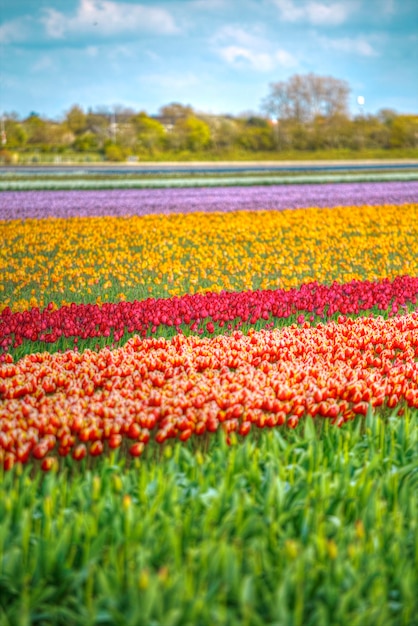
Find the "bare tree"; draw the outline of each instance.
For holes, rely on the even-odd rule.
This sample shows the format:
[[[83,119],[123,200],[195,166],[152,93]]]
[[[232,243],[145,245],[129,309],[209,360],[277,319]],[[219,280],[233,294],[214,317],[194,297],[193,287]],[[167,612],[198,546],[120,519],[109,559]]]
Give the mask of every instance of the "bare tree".
[[[293,75],[287,82],[281,81],[270,84],[270,92],[263,102],[262,107],[265,112],[272,117],[281,120],[290,120],[302,123],[312,122],[317,116],[332,117],[336,115],[346,115],[348,111],[348,95],[350,90],[348,85],[345,81],[329,76],[318,76],[311,73],[306,75]]]
[[[189,105],[184,105],[180,103],[174,102],[169,104],[162,106],[159,111],[159,116],[166,119],[170,124],[174,125],[178,120],[187,118],[189,116],[194,114],[193,108]]]

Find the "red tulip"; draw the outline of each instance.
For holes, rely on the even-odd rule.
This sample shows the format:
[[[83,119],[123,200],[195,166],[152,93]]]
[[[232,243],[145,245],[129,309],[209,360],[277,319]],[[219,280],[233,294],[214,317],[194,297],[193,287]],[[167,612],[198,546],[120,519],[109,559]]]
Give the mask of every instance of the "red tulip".
[[[101,440],[97,440],[92,443],[90,447],[89,452],[91,456],[98,456],[102,454],[103,452],[103,444]]]
[[[111,449],[115,449],[119,447],[122,443],[122,435],[118,434],[113,434],[109,437],[108,444]]]
[[[73,450],[72,457],[75,461],[80,461],[86,456],[87,452],[86,446],[84,444],[80,444],[76,446],[77,447]]]
[[[58,462],[56,458],[54,457],[47,457],[42,460],[41,467],[41,469],[45,472],[47,472],[57,468],[58,466]]]
[[[145,444],[141,442],[137,442],[133,444],[132,444],[129,449],[129,454],[134,457],[138,457],[142,455],[144,448]]]

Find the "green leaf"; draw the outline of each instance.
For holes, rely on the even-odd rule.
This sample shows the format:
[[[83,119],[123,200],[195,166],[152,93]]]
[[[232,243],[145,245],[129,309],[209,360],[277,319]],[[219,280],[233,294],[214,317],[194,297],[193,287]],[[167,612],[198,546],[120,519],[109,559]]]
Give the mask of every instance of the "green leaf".
[[[316,430],[314,419],[312,417],[308,415],[304,420],[305,424],[304,425],[304,436],[305,440],[310,441],[316,440],[317,439],[317,435]]]

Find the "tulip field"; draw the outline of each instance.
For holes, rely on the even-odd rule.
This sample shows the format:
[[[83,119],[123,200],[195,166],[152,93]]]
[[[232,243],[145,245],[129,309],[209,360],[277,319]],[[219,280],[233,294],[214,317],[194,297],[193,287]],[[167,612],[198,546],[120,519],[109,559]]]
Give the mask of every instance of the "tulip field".
[[[418,181],[393,181],[142,189],[55,189],[0,191],[0,626],[100,625],[119,626],[364,626],[418,626]]]

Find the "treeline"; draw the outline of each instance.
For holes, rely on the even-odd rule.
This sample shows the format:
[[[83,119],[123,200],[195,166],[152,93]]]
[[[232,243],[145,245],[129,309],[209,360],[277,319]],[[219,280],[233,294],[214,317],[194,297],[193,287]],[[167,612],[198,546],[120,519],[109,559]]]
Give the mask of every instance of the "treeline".
[[[348,109],[349,86],[338,78],[309,75],[295,75],[286,82],[272,83],[261,107],[261,112],[237,115],[213,115],[196,111],[189,105],[174,103],[163,106],[157,115],[122,107],[90,109],[86,111],[78,105],[73,105],[59,121],[47,119],[34,112],[24,119],[13,113],[4,114],[2,121],[0,158],[3,163],[17,162],[25,155],[51,155],[68,159],[73,155],[94,155],[98,158],[113,161],[160,158],[165,155],[181,158],[190,155],[222,156],[237,153],[276,153],[294,151],[310,152],[344,150],[350,151],[408,149],[418,149],[418,115],[405,115],[386,108],[373,115],[362,111],[360,106],[357,114],[350,115]]]

